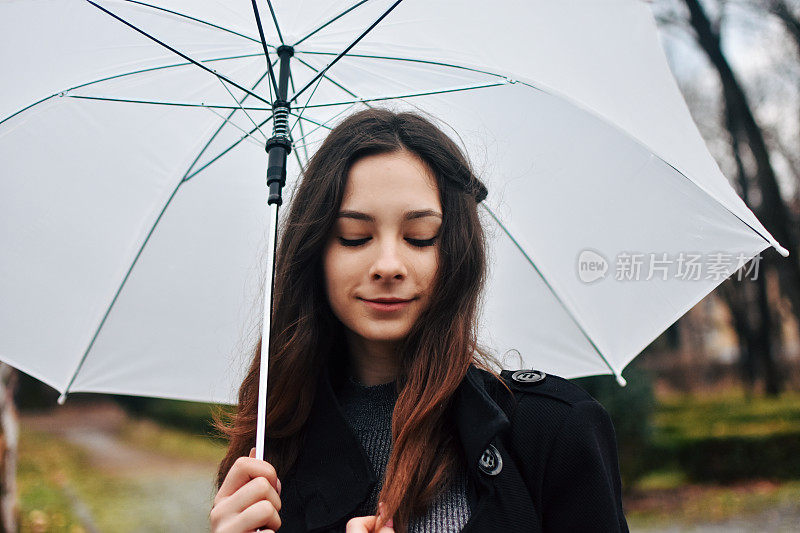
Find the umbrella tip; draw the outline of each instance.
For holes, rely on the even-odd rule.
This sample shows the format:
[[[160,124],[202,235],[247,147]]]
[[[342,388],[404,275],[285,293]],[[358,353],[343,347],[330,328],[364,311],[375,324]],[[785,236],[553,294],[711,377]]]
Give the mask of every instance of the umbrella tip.
[[[616,380],[619,385],[623,387],[627,385],[627,381],[620,375],[616,375]]]
[[[59,397],[57,401],[58,404],[63,406],[66,400],[66,393],[62,393]]]
[[[776,242],[774,245],[775,248],[781,256],[786,257],[790,256],[789,255],[789,251]]]

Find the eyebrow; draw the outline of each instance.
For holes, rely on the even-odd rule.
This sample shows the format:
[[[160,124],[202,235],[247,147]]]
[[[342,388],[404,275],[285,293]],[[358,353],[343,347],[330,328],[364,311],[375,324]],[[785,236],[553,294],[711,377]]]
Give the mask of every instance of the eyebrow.
[[[441,213],[430,209],[426,209],[420,210],[407,211],[404,215],[404,220],[411,220],[431,216],[442,218]],[[341,210],[336,217],[340,218],[348,218],[372,222],[375,220],[373,216],[363,212],[348,210]]]

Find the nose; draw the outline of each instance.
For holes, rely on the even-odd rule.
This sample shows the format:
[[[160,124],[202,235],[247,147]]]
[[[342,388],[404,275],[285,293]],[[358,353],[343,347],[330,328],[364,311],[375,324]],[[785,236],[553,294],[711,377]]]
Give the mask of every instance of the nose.
[[[407,268],[401,255],[401,251],[398,244],[393,242],[384,242],[378,249],[378,254],[371,266],[369,274],[371,279],[376,280],[404,279],[407,275]]]

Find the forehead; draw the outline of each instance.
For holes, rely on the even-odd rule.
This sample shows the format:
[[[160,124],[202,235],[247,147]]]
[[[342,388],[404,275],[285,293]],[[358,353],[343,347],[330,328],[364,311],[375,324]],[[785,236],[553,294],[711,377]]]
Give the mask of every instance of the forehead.
[[[441,212],[438,188],[434,177],[428,166],[414,154],[407,151],[394,152],[370,155],[359,159],[350,167],[341,208],[363,210],[390,212],[412,209],[430,209]]]

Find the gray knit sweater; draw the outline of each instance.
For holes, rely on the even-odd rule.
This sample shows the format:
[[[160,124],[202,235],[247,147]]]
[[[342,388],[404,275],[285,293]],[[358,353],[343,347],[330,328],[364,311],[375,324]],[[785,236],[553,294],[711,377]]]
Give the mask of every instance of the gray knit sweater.
[[[397,397],[394,382],[370,386],[365,386],[351,377],[345,380],[338,394],[341,407],[345,418],[359,440],[369,459],[378,480],[369,497],[357,510],[355,516],[373,515],[377,508],[377,499],[380,491],[392,445],[391,432],[392,413]],[[467,497],[466,472],[459,472],[452,484],[434,500],[426,515],[414,518],[409,526],[409,533],[447,533],[460,531],[470,517],[470,510]]]

